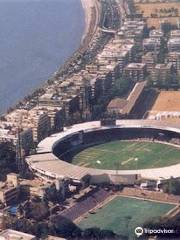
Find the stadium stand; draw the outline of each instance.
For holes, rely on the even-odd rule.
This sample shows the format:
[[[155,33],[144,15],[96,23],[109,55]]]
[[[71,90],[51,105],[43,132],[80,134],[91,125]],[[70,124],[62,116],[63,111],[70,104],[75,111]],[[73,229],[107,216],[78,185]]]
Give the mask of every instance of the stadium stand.
[[[73,221],[89,211],[97,206],[110,196],[111,196],[111,192],[107,191],[103,189],[94,189],[93,193],[92,191],[87,194],[77,201],[75,205],[65,210],[64,211],[61,215]]]
[[[64,128],[64,131],[53,135],[40,142],[37,149],[37,154],[26,157],[26,161],[32,171],[37,175],[48,180],[68,177],[68,178],[80,181],[85,175],[98,176],[108,176],[110,183],[112,183],[115,172],[114,170],[107,170],[83,167],[71,164],[63,160],[67,160],[71,158],[74,151],[78,151],[89,146],[120,139],[125,140],[136,140],[159,141],[168,144],[172,144],[179,148],[180,142],[180,125],[177,123],[169,123],[152,120],[116,120],[116,124],[107,126],[102,125],[100,121],[88,122],[74,125],[70,127]],[[172,176],[176,177],[180,177],[180,164],[176,164],[167,167],[146,169],[126,170],[119,170],[118,173],[121,184],[124,180],[125,184],[131,183],[137,179],[137,175],[143,177],[151,179],[158,179],[163,178],[167,179]]]

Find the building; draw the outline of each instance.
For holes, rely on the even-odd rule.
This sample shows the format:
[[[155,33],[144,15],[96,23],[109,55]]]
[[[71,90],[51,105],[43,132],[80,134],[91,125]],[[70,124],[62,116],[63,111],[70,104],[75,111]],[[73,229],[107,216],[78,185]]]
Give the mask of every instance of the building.
[[[48,237],[44,240],[67,240],[65,238],[57,237],[48,235]]]
[[[98,70],[98,65],[96,64],[89,64],[88,66],[88,63],[85,67],[86,70],[91,74],[96,74]]]
[[[17,135],[20,135],[16,137],[19,137],[19,139],[21,146],[20,146],[23,151],[24,149],[24,152],[25,154],[29,152],[29,150],[31,150],[32,149],[34,145],[33,136],[33,132],[31,128],[30,128],[23,130],[18,133]]]
[[[158,53],[160,49],[161,43],[161,42],[160,38],[147,38],[143,40],[143,51],[146,52],[150,51],[151,52],[153,51]]]
[[[20,186],[22,194],[23,193],[27,196],[37,196],[41,198],[43,198],[46,194],[46,190],[50,189],[52,185],[52,183],[46,183],[46,184],[41,181],[40,179],[36,179],[30,180],[24,179],[20,181]]]
[[[149,34],[150,38],[157,38],[161,39],[164,35],[163,31],[159,29],[154,29],[152,30],[151,30]]]
[[[60,94],[55,93],[45,93],[45,94],[39,97],[38,103],[40,107],[51,107],[49,106],[57,107],[61,107],[62,103],[61,100],[62,102],[62,97],[58,95]]]
[[[93,103],[97,102],[100,95],[101,94],[103,93],[103,86],[102,79],[96,77],[90,80],[91,90],[91,99],[95,102]]]
[[[130,114],[142,93],[146,85],[146,81],[142,81],[144,82],[140,82],[136,83],[134,87],[127,98],[126,99],[118,98],[114,99],[109,103],[107,107],[107,111],[112,114],[118,114],[116,115],[126,116]]]
[[[126,38],[130,38],[134,39],[137,43],[140,43],[142,39],[144,34],[144,30],[146,25],[144,21],[142,21],[139,19],[135,20],[126,20],[120,30],[118,34],[120,36],[118,37]]]
[[[63,108],[62,107],[58,107],[50,106],[46,105],[48,106],[38,106],[33,109],[35,109],[44,111],[48,116],[50,121],[50,128],[52,132],[56,131],[60,131],[63,127],[65,118],[65,113]]]
[[[172,64],[178,75],[179,73],[180,75],[180,52],[169,52],[167,58],[167,62]]]
[[[32,150],[33,144],[33,133],[31,128],[27,128],[23,129],[19,127],[18,128],[18,123],[17,125],[12,122],[8,122],[4,121],[0,123],[0,142],[11,142],[15,147],[18,143],[18,140],[20,140],[21,145],[21,149],[26,153],[28,153],[31,148]]]
[[[91,117],[90,107],[91,103],[92,96],[91,79],[97,78],[97,74],[90,74],[86,71],[85,71],[81,73],[83,75],[81,76],[80,74],[78,79],[76,75],[76,79],[74,81],[75,85],[72,87],[72,91],[73,91],[78,94],[79,98],[79,111],[81,115],[82,118],[86,120],[86,119],[90,119]]]
[[[173,67],[172,63],[168,63],[166,64],[156,64],[155,68],[153,70],[151,75],[153,83],[156,85],[157,84],[166,84],[166,81],[169,81],[169,79],[167,79],[172,77],[174,73],[173,72]]]
[[[9,173],[8,175],[7,173],[6,180],[8,183],[12,183],[16,188],[19,184],[19,182],[18,175],[14,173]]]
[[[142,56],[142,63],[146,64],[146,68],[148,73],[151,73],[157,62],[157,54],[154,52],[147,52],[146,54]]]
[[[29,110],[29,119],[30,123],[29,123],[32,129],[33,133],[33,138],[35,142],[39,142],[43,139],[49,135],[51,129],[51,125],[49,116],[43,111],[38,110],[34,109],[33,108],[30,112]]]
[[[128,58],[129,58],[131,53],[129,52],[131,51],[125,50],[123,52],[123,49],[120,53],[118,61],[119,67],[119,73],[122,74],[125,66],[128,64]]]
[[[49,135],[51,128],[50,118],[46,112],[47,111],[41,110],[37,107],[35,107],[30,110],[22,109],[16,109],[8,114],[7,114],[5,118],[4,125],[6,125],[8,129],[14,129],[15,131],[14,133],[18,139],[18,134],[21,133],[21,141],[24,145],[25,146],[25,150],[29,147],[27,146],[32,146],[31,142],[32,140],[32,134],[33,136],[33,140],[34,142],[38,142]]]
[[[109,42],[105,47],[102,52],[97,55],[97,63],[98,68],[96,72],[97,74],[102,68],[103,65],[104,69],[104,73],[106,72],[106,68],[108,69],[110,65],[111,67],[111,71],[115,73],[121,74],[123,70],[123,67],[127,64],[130,50],[128,49],[122,49],[122,48],[124,45],[121,40],[117,39]]]
[[[177,38],[174,37],[172,38],[170,38],[168,42],[168,51],[171,52],[180,52],[180,37],[175,37]]]
[[[123,109],[127,103],[127,100],[125,99],[120,98],[116,98],[112,100],[111,100],[107,107],[107,109],[108,113],[115,114],[122,114],[120,113],[124,110]]]
[[[3,126],[3,128],[0,128],[0,143],[3,142],[10,142],[14,145],[16,145],[17,141],[17,131],[11,131],[13,130],[6,128],[8,129],[4,128],[6,126]]]
[[[172,30],[170,34],[171,37],[174,38],[179,38],[180,36],[180,30],[179,29],[177,30]]]
[[[137,51],[136,46],[137,45],[133,44],[124,43],[121,47],[121,51],[123,52],[127,52],[128,56],[127,54],[127,63],[134,61],[136,59]]]
[[[9,205],[17,201],[19,197],[19,186],[18,179],[16,174],[8,174],[7,177],[7,181],[5,182],[0,182],[0,201],[6,205]]]
[[[3,211],[1,212],[0,213],[0,232],[5,229],[5,215]]]
[[[128,64],[125,68],[125,75],[126,77],[131,79],[134,82],[143,81],[145,79],[146,75],[146,65],[143,63],[132,63]]]
[[[33,235],[17,231],[9,229],[7,229],[1,232],[0,233],[0,239],[3,240],[36,240],[37,238]]]
[[[71,95],[67,93],[66,95],[65,93],[62,100],[65,111],[65,116],[67,121],[72,120],[73,118],[78,116],[79,119],[80,109],[80,99],[78,94]]]

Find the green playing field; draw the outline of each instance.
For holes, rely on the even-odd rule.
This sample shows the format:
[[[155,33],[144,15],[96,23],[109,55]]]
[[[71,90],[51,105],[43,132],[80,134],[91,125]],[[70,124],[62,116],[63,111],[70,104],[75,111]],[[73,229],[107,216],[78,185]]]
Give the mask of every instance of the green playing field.
[[[168,166],[180,163],[180,149],[169,145],[165,144],[150,142],[125,141],[124,141],[114,141],[107,143],[88,148],[75,155],[73,159],[72,163],[82,166],[103,169],[117,169],[124,170],[154,168]]]
[[[80,227],[85,228],[98,227],[102,229],[108,229],[113,231],[118,234],[124,235],[129,237],[128,240],[134,239],[134,229],[139,226],[142,226],[145,221],[162,216],[168,212],[176,206],[174,205],[161,203],[136,199],[124,197],[117,197],[111,201],[106,205],[100,209],[96,210],[96,213],[92,214],[88,214],[79,224]]]

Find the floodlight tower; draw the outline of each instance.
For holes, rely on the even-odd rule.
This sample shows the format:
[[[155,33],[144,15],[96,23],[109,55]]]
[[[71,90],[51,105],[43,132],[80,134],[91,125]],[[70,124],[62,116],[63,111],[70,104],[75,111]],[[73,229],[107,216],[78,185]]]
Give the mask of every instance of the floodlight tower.
[[[22,147],[22,140],[21,136],[22,126],[22,115],[20,112],[19,125],[18,123],[17,136],[16,151],[16,162],[17,168],[19,172],[20,175],[22,175],[24,170],[24,163],[22,153],[23,148]]]
[[[177,22],[177,26],[179,30],[180,28],[180,18],[178,18]]]

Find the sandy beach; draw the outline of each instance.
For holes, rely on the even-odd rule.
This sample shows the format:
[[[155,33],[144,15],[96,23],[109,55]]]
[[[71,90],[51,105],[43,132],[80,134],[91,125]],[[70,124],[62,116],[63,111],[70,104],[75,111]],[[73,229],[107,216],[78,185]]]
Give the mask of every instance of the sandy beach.
[[[90,27],[92,10],[93,7],[96,7],[96,0],[81,0],[81,3],[84,10],[85,16],[85,28],[82,38],[82,42],[83,40],[88,33]]]

